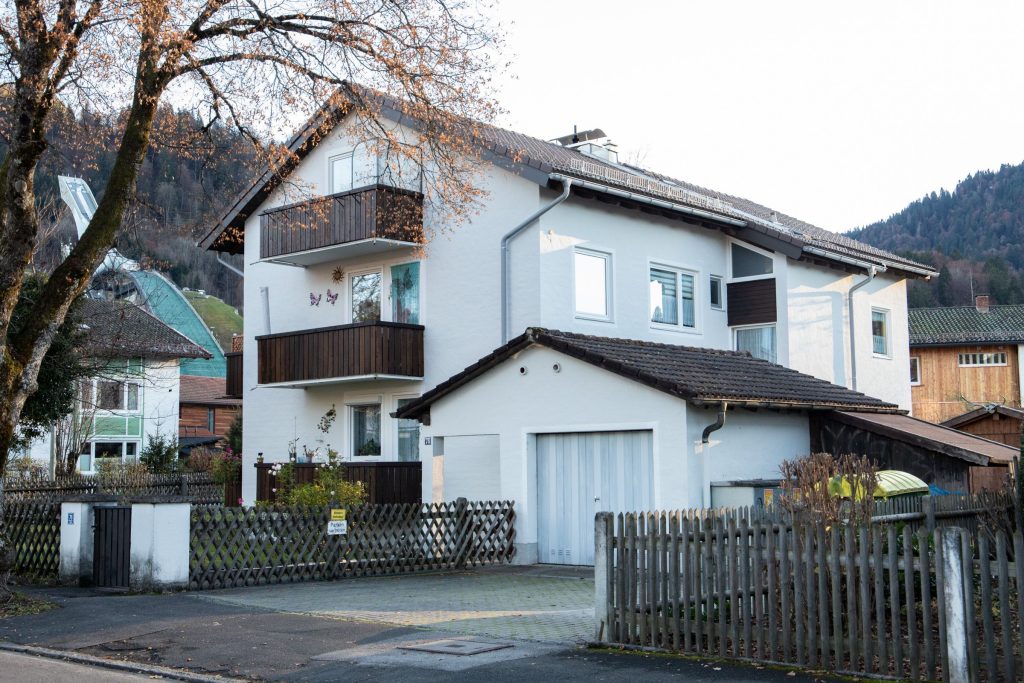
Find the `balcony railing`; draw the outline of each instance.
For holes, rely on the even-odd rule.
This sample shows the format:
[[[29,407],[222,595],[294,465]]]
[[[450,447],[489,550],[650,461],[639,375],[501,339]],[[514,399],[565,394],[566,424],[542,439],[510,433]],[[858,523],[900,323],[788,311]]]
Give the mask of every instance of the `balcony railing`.
[[[261,227],[260,256],[263,260],[302,267],[335,260],[423,244],[423,197],[421,193],[378,184],[269,210],[260,215]]]
[[[226,396],[237,398],[242,398],[243,392],[243,355],[241,351],[236,352],[235,351],[224,353],[227,364],[226,379]]]
[[[381,321],[258,336],[258,381],[260,385],[300,386],[365,380],[420,379],[424,374],[423,326]]]

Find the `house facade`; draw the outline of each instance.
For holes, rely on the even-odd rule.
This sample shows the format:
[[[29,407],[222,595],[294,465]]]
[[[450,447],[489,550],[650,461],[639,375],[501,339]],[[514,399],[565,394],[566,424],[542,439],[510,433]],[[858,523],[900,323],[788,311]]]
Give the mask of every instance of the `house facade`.
[[[905,279],[934,275],[924,267],[745,201],[618,163],[610,147],[553,143],[498,129],[485,129],[485,159],[475,180],[486,194],[478,211],[462,225],[447,226],[433,196],[424,197],[414,175],[398,181],[382,161],[362,152],[343,116],[327,131],[313,124],[289,143],[299,157],[287,186],[303,186],[313,197],[298,201],[264,174],[201,243],[209,249],[245,254],[245,338],[241,363],[244,400],[244,499],[256,497],[252,464],[261,453],[267,461],[284,460],[292,444],[297,452],[330,446],[352,461],[422,460],[424,500],[434,498],[433,446],[425,444],[417,420],[390,416],[442,381],[534,325],[581,334],[723,350],[740,350],[909,410],[910,383],[895,380],[909,363]],[[422,231],[389,222],[397,212],[422,222]],[[333,407],[337,416],[327,435],[316,427]],[[401,115],[385,107],[380,116],[396,122]],[[457,494],[445,488],[440,495],[446,500]]]
[[[913,309],[909,312],[910,340],[910,373],[913,409],[913,415],[931,422],[942,423],[981,406],[993,404],[1017,408],[1022,406],[1021,348],[1024,343],[1024,305],[990,305],[987,296],[978,296],[974,307],[944,307]]]
[[[180,380],[180,417],[178,425],[178,443],[184,449],[189,449],[194,446],[213,444],[226,438],[228,432],[232,424],[241,413],[242,400],[228,395],[224,378],[189,375],[182,374]]]
[[[80,472],[94,474],[102,461],[126,462],[138,459],[148,440],[159,435],[173,440],[178,434],[180,389],[180,364],[183,359],[210,358],[205,350],[142,309],[128,302],[87,299],[81,305],[81,323],[85,331],[85,350],[95,367],[94,376],[81,382],[74,420],[83,425],[80,433],[86,437],[78,461]],[[31,444],[31,456],[52,469],[61,439],[53,432]]]

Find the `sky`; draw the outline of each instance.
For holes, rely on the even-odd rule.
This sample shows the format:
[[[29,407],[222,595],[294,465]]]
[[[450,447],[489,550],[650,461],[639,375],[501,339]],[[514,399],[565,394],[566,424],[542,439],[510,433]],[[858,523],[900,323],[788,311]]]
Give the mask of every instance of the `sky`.
[[[1024,24],[1024,2],[860,1],[855,3],[721,0],[702,2],[499,0],[497,14],[507,33],[507,57],[512,66],[498,77],[499,100],[506,111],[502,125],[546,140],[590,127],[603,129],[619,147],[620,157],[686,181],[750,199],[828,229],[843,231],[886,218],[914,200],[941,188],[951,189],[969,173],[1024,161],[1024,48],[1019,35]]]

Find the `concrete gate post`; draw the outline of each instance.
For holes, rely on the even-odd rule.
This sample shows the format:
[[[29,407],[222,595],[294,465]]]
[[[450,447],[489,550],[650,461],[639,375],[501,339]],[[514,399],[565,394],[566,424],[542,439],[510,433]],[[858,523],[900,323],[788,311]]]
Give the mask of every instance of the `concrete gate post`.
[[[946,629],[946,663],[949,670],[948,683],[969,683],[968,648],[966,622],[966,608],[962,556],[961,536],[962,530],[956,526],[938,531],[939,538],[937,542],[941,542],[943,554],[943,585],[938,589],[943,591]]]

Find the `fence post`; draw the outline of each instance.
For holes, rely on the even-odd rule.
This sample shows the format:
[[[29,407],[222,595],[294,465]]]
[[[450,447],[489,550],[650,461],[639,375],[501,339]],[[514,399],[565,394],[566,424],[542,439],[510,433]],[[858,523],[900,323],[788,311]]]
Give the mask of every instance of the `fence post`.
[[[598,512],[595,516],[595,565],[594,572],[595,594],[595,642],[610,642],[612,618],[614,619],[611,590],[613,571],[613,551],[611,539],[613,531],[613,514],[609,512]]]
[[[922,497],[922,509],[925,515],[925,527],[929,534],[934,534],[936,526],[935,509],[935,499],[930,495]]]
[[[472,534],[472,519],[469,513],[469,504],[467,498],[461,497],[456,499],[455,512],[455,537],[457,540],[455,548],[454,566],[458,569],[464,569],[466,565],[466,561],[469,554],[468,549]]]
[[[180,492],[179,490],[181,496],[188,496],[188,487],[187,476],[185,473],[181,473],[180,476]]]
[[[946,634],[946,656],[945,661],[949,671],[947,679],[949,683],[969,683],[969,674],[965,600],[961,540],[962,529],[958,527],[951,527],[939,531],[937,542],[941,542],[943,554],[943,585],[937,588],[943,591],[944,599]]]

